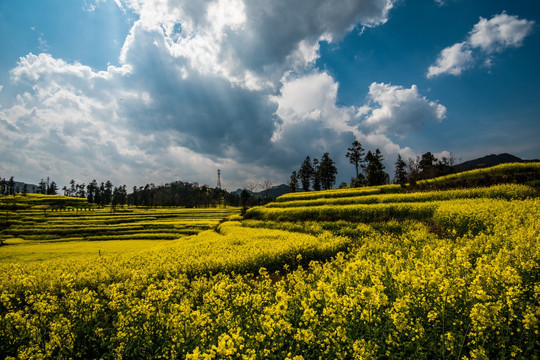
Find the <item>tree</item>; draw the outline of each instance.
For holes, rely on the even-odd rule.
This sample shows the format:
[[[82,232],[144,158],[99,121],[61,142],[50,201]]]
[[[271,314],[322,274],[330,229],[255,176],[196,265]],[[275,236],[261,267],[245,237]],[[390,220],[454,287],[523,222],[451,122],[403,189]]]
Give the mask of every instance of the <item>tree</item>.
[[[112,198],[111,202],[113,211],[115,209],[117,205],[121,205],[122,207],[125,205],[127,198],[127,194],[126,187],[124,184],[123,186],[116,187],[115,186],[112,194]]]
[[[76,184],[74,179],[71,179],[70,181],[69,196],[75,196],[76,192]]]
[[[422,155],[419,164],[420,171],[424,172],[434,167],[435,163],[437,162],[437,158],[430,152],[426,152],[426,153]]]
[[[296,171],[293,171],[290,178],[289,187],[291,192],[296,192],[299,186],[298,179]]]
[[[448,158],[443,156],[441,160],[439,160],[435,166],[437,170],[436,176],[442,176],[450,174],[457,172],[456,171],[453,167],[455,161],[455,157],[451,152]]]
[[[261,186],[264,193],[266,203],[267,202],[269,201],[269,192],[270,190],[273,186],[272,182],[268,179],[266,179],[261,183],[263,184]]]
[[[431,152],[427,152],[421,156],[419,163],[419,178],[425,179],[432,178],[437,176],[437,170],[435,166],[438,160]]]
[[[111,204],[112,200],[113,185],[108,179],[104,186],[103,197],[103,202],[105,205],[110,204]]]
[[[420,169],[419,163],[420,161],[420,156],[416,156],[415,158],[408,158],[407,163],[407,170],[408,174],[407,177],[410,185],[414,186],[419,177]]]
[[[245,189],[249,191],[252,195],[254,193],[256,189],[260,186],[258,182],[254,180],[248,180],[246,183]]]
[[[47,183],[43,180],[45,179],[41,179],[38,186],[38,192],[41,194],[47,194]]]
[[[8,195],[14,195],[15,193],[15,185],[14,178],[12,175],[7,183],[8,193]]]
[[[240,196],[241,199],[242,211],[241,213],[243,217],[246,213],[249,201],[251,196],[249,192],[245,189],[243,189]]]
[[[87,198],[89,203],[93,203],[96,202],[96,192],[98,189],[98,185],[96,180],[95,179],[87,185],[87,192],[86,190]]]
[[[347,150],[346,157],[350,159],[349,160],[351,164],[355,165],[356,177],[357,178],[358,178],[360,174],[360,170],[364,165],[364,155],[365,153],[363,148],[360,143],[356,140],[352,143],[352,147]]]
[[[313,159],[313,164],[312,168],[313,168],[312,178],[313,190],[317,191],[321,190],[321,180],[320,167],[319,160],[316,158]]]
[[[99,198],[99,202],[96,201],[96,204],[97,203],[102,207],[106,204],[105,199],[106,201],[105,190],[105,185],[102,181],[97,192],[99,195],[99,196],[95,198]]]
[[[302,164],[299,171],[298,172],[298,176],[302,185],[302,189],[305,191],[309,191],[310,185],[310,181],[313,175],[313,169],[310,158],[308,155]]]
[[[328,152],[323,154],[319,167],[318,166],[320,176],[321,184],[323,189],[327,190],[332,188],[336,180],[336,176],[338,172],[336,166],[335,168],[334,162],[329,156]]]
[[[86,187],[85,183],[81,183],[83,184],[77,184],[76,189],[77,189],[76,194],[77,197],[82,198],[86,198]]]
[[[407,173],[406,168],[407,166],[405,162],[398,153],[398,157],[397,160],[395,164],[395,170],[394,181],[396,184],[405,185],[407,181]]]
[[[53,180],[48,187],[47,192],[48,195],[57,195],[58,186],[57,185]]]
[[[366,180],[365,176],[361,173],[356,177],[355,178],[351,178],[350,187],[354,188],[364,186],[366,185]]]
[[[384,170],[385,167],[383,163],[384,159],[379,149],[376,149],[375,154],[369,151],[365,158],[366,164],[366,179],[369,186],[383,185],[388,182],[388,175]]]

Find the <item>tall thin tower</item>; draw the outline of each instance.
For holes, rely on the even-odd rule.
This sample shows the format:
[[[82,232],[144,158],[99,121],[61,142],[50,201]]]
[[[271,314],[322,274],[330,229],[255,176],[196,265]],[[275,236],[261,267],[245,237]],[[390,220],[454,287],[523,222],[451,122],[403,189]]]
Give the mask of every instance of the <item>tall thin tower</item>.
[[[217,172],[218,176],[217,185],[217,189],[221,189],[221,182],[220,175],[220,171],[218,168]]]

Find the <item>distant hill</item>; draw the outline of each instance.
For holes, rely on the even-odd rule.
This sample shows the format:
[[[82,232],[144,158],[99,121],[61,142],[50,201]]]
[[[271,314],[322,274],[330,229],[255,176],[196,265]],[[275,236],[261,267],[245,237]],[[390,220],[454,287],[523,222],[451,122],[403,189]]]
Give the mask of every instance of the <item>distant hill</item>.
[[[290,192],[290,189],[288,185],[283,184],[275,186],[268,190],[268,196],[270,199],[274,199],[282,195]],[[256,198],[263,198],[266,196],[265,191],[261,191],[257,192],[251,193]],[[237,189],[234,193],[240,196],[243,190],[244,189]]]
[[[14,181],[15,185],[15,192],[18,193],[22,193],[25,184],[24,182]],[[26,184],[28,193],[37,193],[38,191],[38,186],[33,184]]]
[[[453,166],[456,171],[459,172],[467,171],[482,168],[490,167],[505,163],[535,162],[540,162],[540,160],[525,160],[507,153],[503,153],[498,155],[493,154],[461,163]]]

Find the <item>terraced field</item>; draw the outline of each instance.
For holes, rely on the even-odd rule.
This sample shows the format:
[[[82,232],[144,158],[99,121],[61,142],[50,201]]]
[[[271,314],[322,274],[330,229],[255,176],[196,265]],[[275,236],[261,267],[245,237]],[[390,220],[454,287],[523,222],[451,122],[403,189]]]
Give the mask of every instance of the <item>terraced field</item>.
[[[504,184],[478,188],[420,192],[395,186],[288,194],[269,205],[250,209],[244,218],[231,212],[219,225],[196,235],[162,242],[161,246],[144,250],[33,261],[4,260],[0,265],[0,355],[19,358],[68,358],[273,359],[539,359],[540,344],[540,201],[538,191],[528,185]],[[156,211],[155,218],[131,222],[144,234],[144,224],[173,223],[165,209]],[[129,222],[113,222],[128,214],[109,214],[110,226],[131,226]],[[500,170],[489,169],[475,175],[483,180]],[[60,244],[55,238],[39,243],[45,247]],[[75,247],[97,241],[66,242]],[[80,239],[100,235],[80,232]],[[82,210],[72,216],[89,216]],[[28,231],[40,227],[38,220]],[[0,252],[17,245],[0,247]],[[471,182],[473,175],[461,175]],[[535,178],[527,169],[527,179]],[[4,236],[23,236],[13,232]]]
[[[148,249],[164,245],[169,241],[197,234],[202,231],[214,228],[222,218],[239,213],[237,208],[184,209],[180,208],[163,208],[155,209],[133,208],[117,209],[93,207],[82,199],[32,195],[5,198],[3,203],[16,204],[15,210],[5,210],[4,224],[10,225],[0,232],[0,242],[7,246],[0,248],[0,261],[28,260],[46,260],[52,258],[63,258],[74,255],[121,253]]]

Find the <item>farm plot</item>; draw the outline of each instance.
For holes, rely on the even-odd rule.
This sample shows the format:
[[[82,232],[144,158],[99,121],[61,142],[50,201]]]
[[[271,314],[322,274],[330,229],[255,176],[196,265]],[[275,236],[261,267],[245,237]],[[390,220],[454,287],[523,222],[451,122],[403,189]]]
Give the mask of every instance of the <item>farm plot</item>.
[[[160,242],[173,240],[197,234],[202,231],[213,228],[223,218],[240,212],[235,208],[215,209],[149,209],[135,208],[123,209],[112,212],[110,208],[100,209],[95,208],[62,210],[43,210],[34,206],[11,212],[6,216],[8,225],[1,231],[0,238],[6,246],[0,248],[0,261],[21,259],[28,260],[42,260],[51,257],[59,257],[77,255],[115,253],[138,250],[158,246]],[[50,243],[56,243],[52,247]]]

